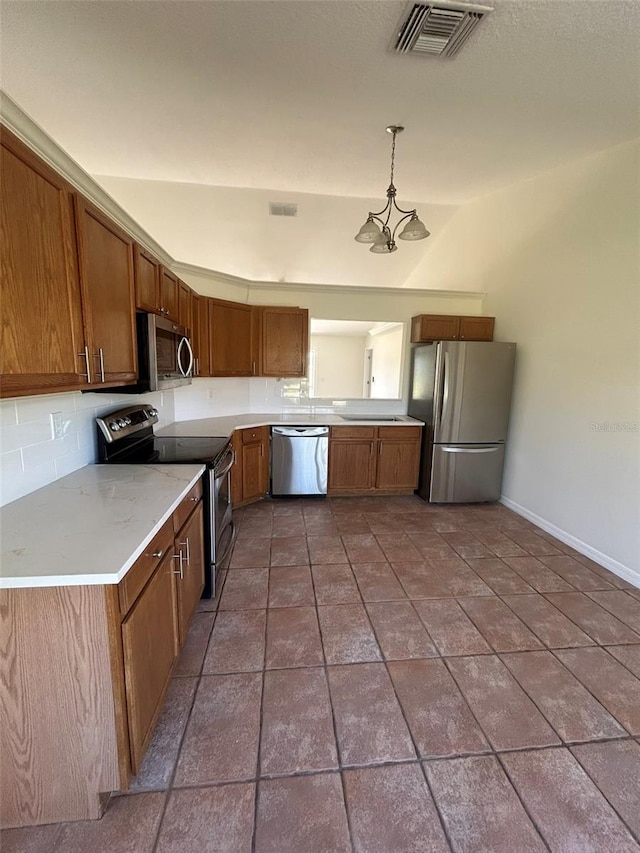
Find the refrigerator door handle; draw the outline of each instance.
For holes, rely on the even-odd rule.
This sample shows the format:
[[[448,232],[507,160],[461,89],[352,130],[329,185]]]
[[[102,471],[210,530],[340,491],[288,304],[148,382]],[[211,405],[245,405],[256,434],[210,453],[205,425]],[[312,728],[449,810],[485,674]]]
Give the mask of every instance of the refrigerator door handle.
[[[448,447],[442,446],[441,451],[449,453],[460,453],[475,454],[496,452],[503,447],[503,443],[493,447],[479,448]]]
[[[444,350],[443,357],[443,394],[440,418],[440,423],[445,424],[448,414],[448,405],[449,399],[450,381],[449,377],[450,373],[449,354]]]
[[[437,343],[437,348],[434,385],[434,441],[438,441],[442,419],[444,405],[443,396],[444,353],[441,343]]]

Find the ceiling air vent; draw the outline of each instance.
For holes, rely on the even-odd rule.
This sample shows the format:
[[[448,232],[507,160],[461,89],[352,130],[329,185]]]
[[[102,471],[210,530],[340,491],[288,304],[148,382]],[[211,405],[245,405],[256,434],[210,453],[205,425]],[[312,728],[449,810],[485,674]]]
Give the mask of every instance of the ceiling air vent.
[[[459,51],[485,15],[494,10],[489,7],[474,5],[462,5],[450,6],[416,3],[411,8],[401,28],[394,50],[399,53],[415,53],[442,56],[451,58]]]
[[[271,216],[297,217],[297,204],[287,203],[281,203],[269,202],[269,212]]]

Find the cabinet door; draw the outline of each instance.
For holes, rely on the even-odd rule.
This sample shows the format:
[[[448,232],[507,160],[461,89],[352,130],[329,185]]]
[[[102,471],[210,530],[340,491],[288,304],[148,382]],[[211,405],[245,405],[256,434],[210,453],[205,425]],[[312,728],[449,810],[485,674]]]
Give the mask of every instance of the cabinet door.
[[[151,254],[136,244],[134,248],[134,271],[135,285],[136,307],[145,311],[159,313],[159,286],[160,264]]]
[[[178,281],[176,276],[164,267],[161,267],[160,276],[160,312],[165,316],[177,323],[179,322],[179,309],[178,286]]]
[[[260,441],[250,444],[242,444],[242,467],[243,501],[249,501],[263,497],[268,492],[269,482],[269,464],[267,447],[265,441]]]
[[[176,577],[179,633],[180,645],[184,644],[191,618],[204,588],[204,540],[203,517],[203,505],[201,501],[176,537],[175,544],[175,553],[182,553],[182,574]]]
[[[338,490],[352,491],[372,489],[374,485],[375,440],[351,440],[349,441],[330,441],[329,450],[328,491]]]
[[[71,192],[65,182],[3,127],[0,159],[1,205],[0,248],[2,257],[1,296],[3,320],[2,341],[0,345],[0,392],[3,397],[77,389],[87,384],[80,293],[78,278]]]
[[[199,297],[199,315],[198,328],[199,354],[198,375],[203,376],[211,376],[211,343],[210,324],[209,299],[205,297]]]
[[[460,327],[460,317],[451,315],[420,315],[412,318],[411,335],[411,342],[415,343],[439,340],[457,340],[459,335]]]
[[[212,299],[209,302],[211,369],[211,376],[255,376],[256,368],[252,344],[252,322],[253,312],[251,306],[242,304]]]
[[[178,323],[190,330],[192,329],[191,300],[191,289],[183,282],[178,280]]]
[[[473,341],[493,341],[495,317],[476,316],[474,317],[460,317],[460,332],[459,339]]]
[[[389,440],[383,439],[378,442],[377,472],[375,485],[377,489],[400,489],[404,490],[417,488],[419,475],[420,449],[420,442],[408,440]]]
[[[262,307],[261,312],[261,375],[277,377],[306,377],[307,364],[309,319],[307,309],[276,307]]]
[[[133,245],[129,236],[104,215],[80,196],[76,195],[77,226],[79,241],[80,278],[82,290],[83,311],[86,335],[90,352],[92,381],[98,384],[117,385],[135,382],[137,375],[137,355],[135,341],[135,320],[133,266]]]
[[[160,709],[178,651],[178,636],[174,578],[173,573],[174,565],[173,552],[169,551],[122,624],[122,634],[127,708],[132,766],[134,774],[138,771]]]

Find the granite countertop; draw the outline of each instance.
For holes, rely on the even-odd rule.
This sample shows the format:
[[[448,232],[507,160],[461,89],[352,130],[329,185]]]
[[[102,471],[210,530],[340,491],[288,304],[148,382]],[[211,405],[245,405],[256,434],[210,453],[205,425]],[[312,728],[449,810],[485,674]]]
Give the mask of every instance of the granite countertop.
[[[205,470],[203,465],[109,465],[86,466],[0,509],[2,544],[0,571],[0,588],[14,588],[112,584],[118,583]]]
[[[362,414],[353,415],[358,420],[347,420],[348,416],[343,416],[332,414],[290,414],[252,413],[176,422],[156,431],[157,435],[190,437],[205,436],[229,436],[237,429],[258,427],[266,425],[317,426],[424,426],[423,422],[405,415],[381,415],[378,419],[374,416],[367,418]],[[391,416],[398,420],[388,420]]]

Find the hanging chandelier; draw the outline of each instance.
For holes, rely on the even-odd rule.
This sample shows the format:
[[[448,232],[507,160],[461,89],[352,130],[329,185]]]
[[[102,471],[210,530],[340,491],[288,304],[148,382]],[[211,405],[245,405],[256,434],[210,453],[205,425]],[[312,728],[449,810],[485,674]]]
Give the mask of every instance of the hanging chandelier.
[[[381,211],[373,213],[369,212],[367,219],[354,239],[358,242],[371,244],[370,251],[374,253],[383,254],[391,253],[397,250],[395,239],[398,228],[404,222],[404,227],[398,235],[399,239],[411,241],[425,239],[430,233],[419,218],[415,209],[409,211],[401,209],[396,202],[396,189],[393,182],[396,138],[396,134],[403,132],[404,126],[387,126],[386,131],[392,135],[390,184],[387,190],[387,203]],[[402,216],[391,229],[390,222],[391,215],[394,211]]]

